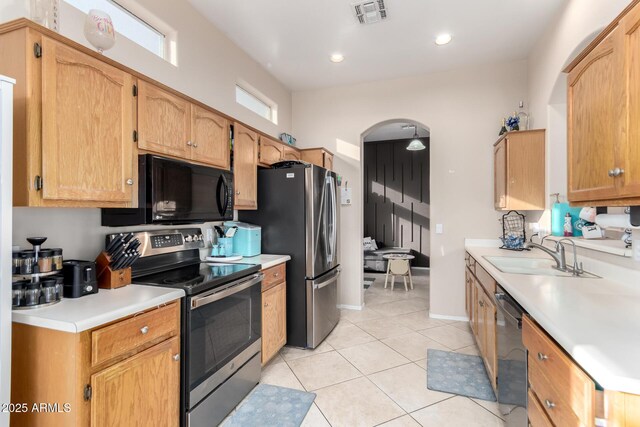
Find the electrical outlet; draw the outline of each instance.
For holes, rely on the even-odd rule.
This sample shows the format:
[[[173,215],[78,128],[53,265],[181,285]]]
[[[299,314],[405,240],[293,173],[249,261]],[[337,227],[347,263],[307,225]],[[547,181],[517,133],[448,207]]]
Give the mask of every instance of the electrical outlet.
[[[435,230],[436,234],[443,234],[443,224],[436,224]]]

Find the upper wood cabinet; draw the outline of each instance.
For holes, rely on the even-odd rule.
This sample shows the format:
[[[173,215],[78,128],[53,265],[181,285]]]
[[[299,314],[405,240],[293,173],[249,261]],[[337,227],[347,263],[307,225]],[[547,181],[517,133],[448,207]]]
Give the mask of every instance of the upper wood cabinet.
[[[224,169],[230,169],[230,142],[229,121],[225,118],[199,106],[193,105],[191,111],[191,130],[192,134],[191,138],[192,148],[190,158],[195,161],[212,165]]]
[[[234,184],[234,208],[240,210],[253,210],[257,209],[257,176],[258,154],[258,134],[242,125],[236,122],[234,125],[234,154],[233,158]]]
[[[191,155],[191,105],[187,100],[167,92],[148,82],[140,81],[138,95],[138,118],[139,124],[138,147],[143,150],[150,151],[155,153],[189,159]]]
[[[0,33],[0,73],[15,77],[17,81],[14,96],[14,206],[41,206],[128,207],[135,206],[134,192],[137,176],[136,150],[133,136],[135,117],[134,76],[29,28]]]
[[[618,27],[580,63],[568,75],[568,197],[570,201],[591,200],[614,198],[617,194],[617,181],[608,175],[609,170],[622,165],[618,161],[617,144],[624,137],[623,118],[624,111],[623,100],[624,85],[620,74],[623,58],[619,39],[622,33]]]
[[[532,130],[530,131],[518,131],[505,133],[494,145],[494,205],[497,210],[545,210],[545,130]]]
[[[640,94],[640,59],[638,55],[640,48],[640,3],[632,2],[628,8],[611,24],[567,67],[568,78],[568,201],[581,205],[606,206],[640,204]]]
[[[302,160],[301,152],[297,149],[287,145],[284,145],[283,150],[283,160],[300,161]]]
[[[229,140],[229,121],[225,118],[208,109],[192,103],[184,98],[164,90],[150,83],[141,81],[139,86],[138,98],[139,136],[138,147],[142,150],[159,154],[209,165],[224,169],[230,169]]]
[[[312,149],[305,149],[301,150],[302,160],[330,170],[334,169],[333,168],[333,153],[324,148],[314,148]]]
[[[259,164],[265,166],[269,166],[275,163],[282,161],[283,157],[284,145],[280,142],[264,136],[260,136],[259,145]]]

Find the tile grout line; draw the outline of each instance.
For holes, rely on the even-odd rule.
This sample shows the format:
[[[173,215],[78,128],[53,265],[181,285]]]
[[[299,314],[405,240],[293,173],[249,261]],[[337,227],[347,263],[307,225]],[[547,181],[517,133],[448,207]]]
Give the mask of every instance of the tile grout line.
[[[475,404],[479,406],[483,409],[488,412],[495,417],[503,421],[505,420],[491,411],[477,402],[472,398],[466,396],[462,396],[465,397],[471,401]],[[496,402],[497,404],[497,399]]]

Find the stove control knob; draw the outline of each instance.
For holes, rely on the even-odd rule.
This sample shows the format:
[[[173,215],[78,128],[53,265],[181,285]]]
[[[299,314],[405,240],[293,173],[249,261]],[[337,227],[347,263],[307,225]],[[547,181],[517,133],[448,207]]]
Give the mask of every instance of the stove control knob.
[[[191,242],[192,241],[192,237],[190,235],[186,235],[185,237],[185,241],[187,242]]]

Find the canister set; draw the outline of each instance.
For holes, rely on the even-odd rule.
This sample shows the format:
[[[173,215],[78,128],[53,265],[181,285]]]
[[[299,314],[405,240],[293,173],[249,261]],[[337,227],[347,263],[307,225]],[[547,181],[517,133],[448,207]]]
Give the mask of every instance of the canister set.
[[[12,303],[13,309],[26,309],[37,308],[59,302],[63,299],[64,279],[62,275],[63,263],[63,250],[59,248],[41,248],[42,243],[46,241],[47,237],[30,237],[26,239],[33,245],[33,249],[13,252],[12,257]]]

